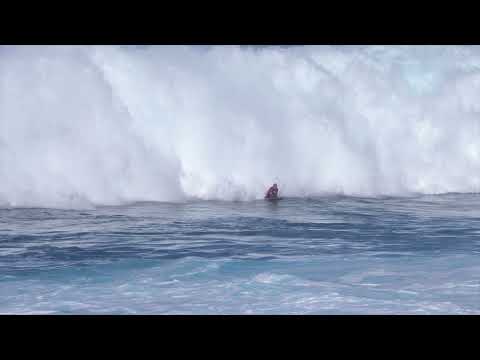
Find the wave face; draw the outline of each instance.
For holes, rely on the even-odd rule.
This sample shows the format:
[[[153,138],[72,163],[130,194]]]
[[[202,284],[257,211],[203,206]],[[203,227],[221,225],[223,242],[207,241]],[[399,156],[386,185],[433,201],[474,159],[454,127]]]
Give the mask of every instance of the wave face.
[[[329,193],[368,196],[420,193],[479,192],[480,182],[480,48],[472,46],[378,46],[248,47],[224,46],[92,47],[2,46],[0,52],[0,206],[46,206],[69,207],[142,201],[181,201],[191,198],[233,200],[261,199],[267,186],[276,181],[283,196],[305,196]]]

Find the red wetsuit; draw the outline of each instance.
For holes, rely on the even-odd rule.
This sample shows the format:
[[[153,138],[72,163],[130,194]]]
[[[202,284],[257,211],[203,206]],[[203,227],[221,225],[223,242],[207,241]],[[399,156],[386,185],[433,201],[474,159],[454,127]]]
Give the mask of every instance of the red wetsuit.
[[[264,197],[268,199],[277,198],[278,194],[278,188],[273,186],[272,187],[271,186]]]

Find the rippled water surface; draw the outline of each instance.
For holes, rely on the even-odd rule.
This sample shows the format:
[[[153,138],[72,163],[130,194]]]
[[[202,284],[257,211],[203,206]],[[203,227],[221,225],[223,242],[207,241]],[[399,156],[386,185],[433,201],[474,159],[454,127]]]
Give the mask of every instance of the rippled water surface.
[[[480,313],[480,196],[472,194],[449,194],[449,195],[402,198],[361,198],[334,196],[311,199],[285,199],[276,203],[261,201],[240,202],[202,201],[177,204],[149,203],[81,210],[0,208],[0,313],[31,314],[292,314],[446,314]]]

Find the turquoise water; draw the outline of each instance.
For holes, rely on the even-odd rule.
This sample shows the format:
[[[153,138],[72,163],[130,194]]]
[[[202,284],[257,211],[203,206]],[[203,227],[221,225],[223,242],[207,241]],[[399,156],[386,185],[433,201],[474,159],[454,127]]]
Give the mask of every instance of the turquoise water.
[[[80,210],[0,208],[0,314],[335,314],[465,314],[480,313],[479,297],[480,293],[480,196],[473,194],[449,194],[434,196],[367,198],[332,196],[307,199],[288,198],[279,202],[253,201],[195,201],[183,203],[145,203]]]

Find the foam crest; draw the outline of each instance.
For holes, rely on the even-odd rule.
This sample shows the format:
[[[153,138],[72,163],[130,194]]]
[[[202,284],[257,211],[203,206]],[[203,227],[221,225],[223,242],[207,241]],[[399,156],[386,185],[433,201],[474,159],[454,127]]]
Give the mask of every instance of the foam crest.
[[[3,46],[0,52],[0,206],[64,206],[69,207],[142,201],[182,201],[189,198],[239,200],[261,198],[267,186],[277,181],[284,196],[302,196],[329,193],[370,196],[418,193],[478,192],[480,185],[480,100],[479,47],[444,46],[252,47],[225,46],[91,47]]]

